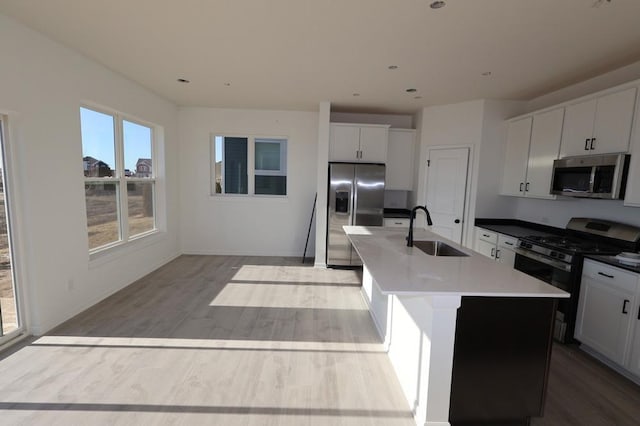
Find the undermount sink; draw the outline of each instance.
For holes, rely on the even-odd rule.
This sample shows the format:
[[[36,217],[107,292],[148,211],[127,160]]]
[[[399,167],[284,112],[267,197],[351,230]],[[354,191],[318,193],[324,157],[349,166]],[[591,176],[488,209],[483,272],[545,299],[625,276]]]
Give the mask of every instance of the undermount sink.
[[[418,248],[425,253],[432,256],[448,256],[467,257],[468,255],[464,253],[441,241],[435,240],[420,240],[413,242],[414,247]]]

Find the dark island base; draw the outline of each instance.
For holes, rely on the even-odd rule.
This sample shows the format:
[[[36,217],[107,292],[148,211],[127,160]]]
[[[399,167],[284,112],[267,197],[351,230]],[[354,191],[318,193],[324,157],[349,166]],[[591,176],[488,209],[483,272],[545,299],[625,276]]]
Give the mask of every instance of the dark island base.
[[[552,334],[557,301],[549,298],[519,298],[463,297],[457,316],[450,409],[450,423],[454,426],[477,425],[528,425],[531,417],[542,416],[544,405],[551,352]]]

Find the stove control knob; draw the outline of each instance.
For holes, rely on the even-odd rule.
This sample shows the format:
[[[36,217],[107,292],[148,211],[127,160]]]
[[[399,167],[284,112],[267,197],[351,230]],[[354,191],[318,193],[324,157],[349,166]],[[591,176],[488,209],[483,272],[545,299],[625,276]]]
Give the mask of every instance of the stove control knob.
[[[557,257],[558,255],[558,253],[554,251],[551,251],[550,254],[551,257]]]
[[[565,257],[565,255],[563,254],[558,254],[558,258],[560,259],[564,259]]]

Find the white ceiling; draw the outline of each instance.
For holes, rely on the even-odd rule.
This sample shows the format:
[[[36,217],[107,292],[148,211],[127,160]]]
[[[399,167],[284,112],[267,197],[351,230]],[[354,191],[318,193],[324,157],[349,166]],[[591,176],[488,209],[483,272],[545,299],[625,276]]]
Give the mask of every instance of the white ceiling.
[[[640,60],[640,0],[447,0],[444,9],[432,10],[429,0],[1,0],[0,11],[124,75],[177,104],[189,106],[316,110],[320,101],[331,101],[333,110],[344,111],[408,113],[425,106],[482,98],[507,99],[528,99]],[[177,83],[176,78],[190,79],[190,84]],[[416,93],[405,93],[406,88],[416,88]],[[397,65],[399,69],[389,70],[388,65]],[[491,70],[491,76],[480,75]]]

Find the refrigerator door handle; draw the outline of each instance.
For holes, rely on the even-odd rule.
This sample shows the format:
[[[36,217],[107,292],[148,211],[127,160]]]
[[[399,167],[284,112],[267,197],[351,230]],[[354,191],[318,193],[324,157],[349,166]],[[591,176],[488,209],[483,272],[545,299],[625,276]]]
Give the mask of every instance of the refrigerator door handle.
[[[352,207],[351,211],[353,211],[355,206],[357,206],[358,200],[358,184],[357,179],[354,179],[355,183],[355,186],[353,182],[351,184],[351,190],[353,195],[352,198]],[[355,217],[350,217],[349,221],[350,225],[356,225],[356,221]]]

